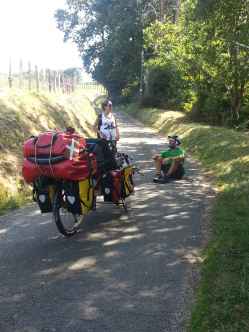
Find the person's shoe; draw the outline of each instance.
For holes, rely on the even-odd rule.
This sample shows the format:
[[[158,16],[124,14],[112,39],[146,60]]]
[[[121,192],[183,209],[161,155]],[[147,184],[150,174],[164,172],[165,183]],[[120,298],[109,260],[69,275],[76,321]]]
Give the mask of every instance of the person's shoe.
[[[169,175],[164,174],[162,178],[160,179],[159,183],[162,183],[160,184],[165,183],[169,183],[170,182],[169,177]]]
[[[158,172],[154,178],[153,177],[153,182],[156,183],[157,183],[161,180],[159,179],[162,179],[162,175],[159,173]]]

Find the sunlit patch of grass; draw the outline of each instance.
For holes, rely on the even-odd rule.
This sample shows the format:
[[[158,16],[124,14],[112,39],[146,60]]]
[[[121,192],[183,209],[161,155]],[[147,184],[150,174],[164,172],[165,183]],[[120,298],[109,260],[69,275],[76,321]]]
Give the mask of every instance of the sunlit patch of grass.
[[[94,103],[93,101],[95,107],[100,108],[101,108],[101,103],[106,100],[106,94],[101,94],[103,95],[100,95],[94,99]]]

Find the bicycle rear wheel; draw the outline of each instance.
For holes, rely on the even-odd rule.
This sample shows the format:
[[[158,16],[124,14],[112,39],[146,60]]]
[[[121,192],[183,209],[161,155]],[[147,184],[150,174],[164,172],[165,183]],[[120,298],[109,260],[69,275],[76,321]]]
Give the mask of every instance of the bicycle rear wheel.
[[[65,236],[69,237],[75,234],[79,228],[81,224],[84,215],[76,214],[67,211],[66,199],[63,188],[62,189],[59,185],[55,191],[54,197],[53,212],[53,219],[55,222],[57,227],[61,234]]]

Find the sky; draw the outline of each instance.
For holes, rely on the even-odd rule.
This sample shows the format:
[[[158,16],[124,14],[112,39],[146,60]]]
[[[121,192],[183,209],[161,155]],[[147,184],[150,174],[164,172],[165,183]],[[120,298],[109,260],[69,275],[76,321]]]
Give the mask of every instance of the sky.
[[[29,60],[31,65],[31,69],[35,70],[35,64],[40,71],[44,68],[54,70],[65,69],[75,67],[83,67],[82,61],[79,56],[76,45],[68,42],[66,43],[63,42],[63,33],[56,28],[56,23],[54,17],[54,10],[64,8],[65,0],[5,0],[0,2],[0,72],[9,74],[10,58],[12,65],[12,73],[19,73],[20,58],[23,63],[23,71],[27,71]],[[85,74],[83,78],[83,80],[87,80],[87,75]]]

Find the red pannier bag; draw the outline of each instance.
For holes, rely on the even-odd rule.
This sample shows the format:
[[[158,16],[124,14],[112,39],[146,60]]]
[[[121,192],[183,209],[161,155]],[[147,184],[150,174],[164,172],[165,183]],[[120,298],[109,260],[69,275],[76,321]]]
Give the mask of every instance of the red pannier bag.
[[[69,127],[66,131],[62,132],[49,131],[44,133],[39,136],[31,138],[23,144],[23,154],[25,158],[22,171],[24,178],[27,183],[31,183],[42,174],[44,174],[48,177],[59,179],[80,180],[87,178],[90,174],[94,174],[97,170],[97,163],[95,155],[80,151],[86,147],[86,143],[84,137],[74,133],[74,129]]]
[[[103,175],[102,182],[102,190],[104,197],[104,201],[111,202],[116,202],[120,199],[121,193],[121,184],[122,179],[121,170],[112,170]]]

